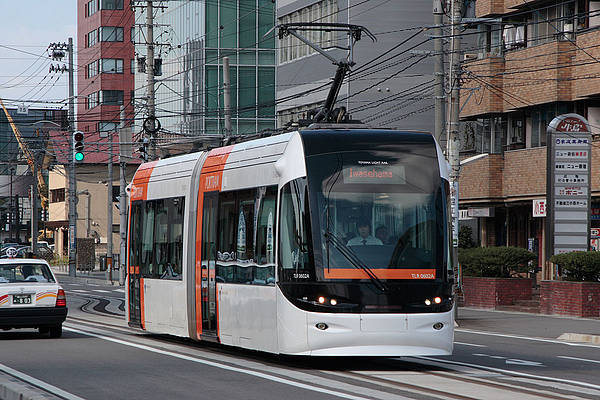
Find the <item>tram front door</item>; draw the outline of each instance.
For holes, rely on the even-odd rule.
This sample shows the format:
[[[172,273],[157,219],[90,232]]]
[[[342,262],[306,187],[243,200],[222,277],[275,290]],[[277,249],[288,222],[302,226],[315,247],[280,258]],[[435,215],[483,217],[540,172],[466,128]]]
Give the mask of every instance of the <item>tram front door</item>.
[[[132,203],[131,209],[130,246],[130,253],[128,261],[128,286],[129,326],[139,328],[143,328],[142,313],[142,290],[143,280],[140,269],[140,246],[142,231],[141,233],[142,201],[137,201]]]
[[[202,237],[202,256],[201,279],[202,335],[208,338],[217,336],[216,305],[216,275],[215,271],[216,265],[217,208],[218,204],[218,192],[205,193],[203,202]]]

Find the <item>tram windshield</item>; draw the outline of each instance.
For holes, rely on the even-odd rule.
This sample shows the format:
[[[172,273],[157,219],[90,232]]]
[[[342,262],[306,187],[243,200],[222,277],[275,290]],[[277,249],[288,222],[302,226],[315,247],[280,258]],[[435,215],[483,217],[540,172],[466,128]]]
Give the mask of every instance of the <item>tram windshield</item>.
[[[290,190],[288,202],[293,203],[292,198],[297,196],[295,225],[297,242],[307,244],[298,246],[287,264],[300,273],[290,275],[290,277],[302,276],[303,272],[315,268],[316,280],[357,279],[419,279],[428,280],[441,278],[445,247],[445,211],[446,203],[436,158],[418,151],[404,153],[400,152],[348,152],[333,154],[315,155],[307,159],[308,185],[295,183],[296,189]],[[305,203],[310,198],[310,222],[301,216],[309,215]],[[282,199],[282,208],[286,205],[285,195]]]

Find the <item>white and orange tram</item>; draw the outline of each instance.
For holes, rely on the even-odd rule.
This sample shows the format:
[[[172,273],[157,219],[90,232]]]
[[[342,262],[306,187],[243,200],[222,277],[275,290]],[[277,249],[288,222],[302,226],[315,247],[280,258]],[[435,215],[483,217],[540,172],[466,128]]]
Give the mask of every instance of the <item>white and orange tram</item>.
[[[169,334],[267,352],[298,355],[366,356],[446,355],[452,353],[454,332],[452,282],[448,225],[449,195],[447,164],[431,135],[423,133],[321,126],[142,164],[131,182],[126,295],[128,324],[154,333]]]

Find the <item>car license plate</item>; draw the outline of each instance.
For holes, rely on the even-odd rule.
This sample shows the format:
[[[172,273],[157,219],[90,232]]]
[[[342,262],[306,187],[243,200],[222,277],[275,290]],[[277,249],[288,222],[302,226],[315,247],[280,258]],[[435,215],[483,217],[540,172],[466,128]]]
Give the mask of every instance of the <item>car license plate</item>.
[[[31,295],[27,294],[28,295],[13,295],[13,304],[31,304]]]

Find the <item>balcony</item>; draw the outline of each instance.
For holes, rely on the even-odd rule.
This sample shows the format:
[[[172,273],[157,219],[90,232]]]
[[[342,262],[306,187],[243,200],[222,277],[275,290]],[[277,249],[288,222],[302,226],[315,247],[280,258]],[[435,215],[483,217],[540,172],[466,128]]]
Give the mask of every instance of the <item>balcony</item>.
[[[461,167],[461,171],[459,183],[460,199],[462,201],[471,202],[500,200],[502,196],[502,183],[504,162],[502,155],[496,154],[490,154],[472,161],[467,162]]]
[[[519,150],[507,151],[504,154],[504,163],[502,185],[502,194],[506,201],[535,197],[546,193],[546,147],[538,147]]]
[[[505,0],[477,0],[475,4],[476,10],[475,8],[476,17],[485,17],[492,16],[504,13],[504,4]]]
[[[460,116],[463,118],[493,113],[499,113],[503,111],[503,91],[502,93],[504,67],[505,63],[503,57],[490,57],[480,60],[476,60],[465,64],[464,82],[461,88],[461,106],[464,105],[463,109]]]
[[[600,94],[600,63],[596,60],[600,60],[600,47],[597,46],[600,41],[600,30],[596,30],[578,34],[576,40],[578,48],[576,56],[573,63],[574,67],[573,76],[573,87],[574,97],[579,99]]]
[[[505,13],[512,12],[518,9],[523,9],[523,8],[527,9],[536,8],[531,6],[532,2],[533,3],[539,2],[539,0],[504,0],[504,7]]]
[[[570,42],[557,40],[552,42],[517,50],[510,51],[505,53],[505,66],[502,81],[502,88],[504,92],[503,103],[504,112],[529,106],[560,101],[569,101],[573,100],[572,85],[572,63],[576,53],[575,46]]]

